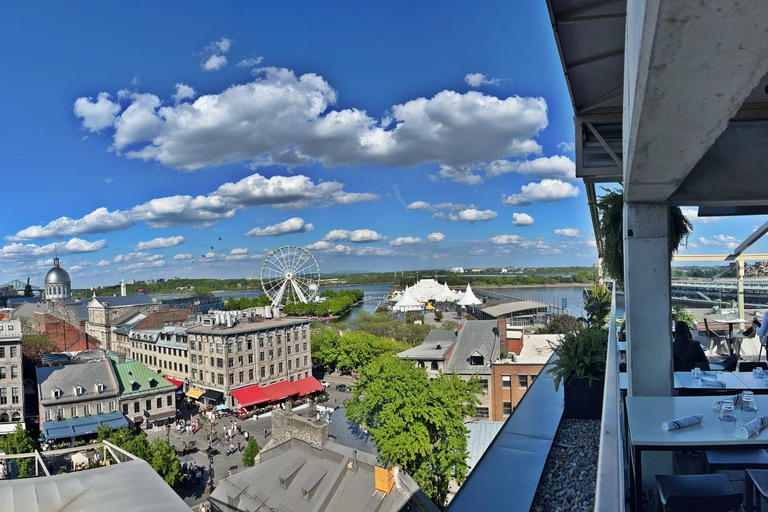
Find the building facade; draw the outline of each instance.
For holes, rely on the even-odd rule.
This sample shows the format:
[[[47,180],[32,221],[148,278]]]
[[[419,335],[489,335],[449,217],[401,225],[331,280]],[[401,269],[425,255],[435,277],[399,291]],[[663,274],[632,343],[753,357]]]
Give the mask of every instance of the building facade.
[[[188,337],[190,371],[189,378],[191,387],[221,392],[231,403],[230,390],[255,384],[263,386],[286,380],[292,381],[310,376],[312,367],[310,341],[310,318],[234,318],[223,315],[209,315],[201,318],[201,324],[187,329]]]
[[[189,357],[187,328],[183,326],[166,326],[160,329],[133,329],[128,333],[130,357],[175,379],[183,381],[189,377],[190,361]]]
[[[118,360],[113,362],[114,367],[120,388],[119,400],[122,413],[137,425],[145,425],[149,427],[166,423],[175,419],[176,409],[175,397],[177,388],[160,374],[135,360],[124,360],[120,355]]]
[[[101,346],[107,350],[114,350],[115,341],[114,330],[126,319],[137,312],[141,312],[146,314],[158,310],[159,304],[155,303],[148,295],[135,295],[122,297],[94,297],[88,304],[88,320],[86,324],[86,333],[101,341]]]
[[[13,432],[18,424],[24,426],[24,394],[22,368],[22,341],[21,322],[17,320],[2,320],[0,324],[0,435]]]

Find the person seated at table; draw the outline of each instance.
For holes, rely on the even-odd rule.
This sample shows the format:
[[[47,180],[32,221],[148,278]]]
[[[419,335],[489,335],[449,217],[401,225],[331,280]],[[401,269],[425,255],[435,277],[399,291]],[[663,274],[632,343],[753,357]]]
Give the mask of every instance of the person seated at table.
[[[682,321],[678,321],[675,325],[675,338],[673,342],[673,355],[674,371],[691,371],[694,367],[698,367],[704,370],[710,370],[709,363],[699,342],[693,339],[690,329],[686,322]]]
[[[763,316],[762,323],[755,318],[752,322],[753,326],[756,330],[758,337],[761,338],[768,332],[768,311],[766,311]]]

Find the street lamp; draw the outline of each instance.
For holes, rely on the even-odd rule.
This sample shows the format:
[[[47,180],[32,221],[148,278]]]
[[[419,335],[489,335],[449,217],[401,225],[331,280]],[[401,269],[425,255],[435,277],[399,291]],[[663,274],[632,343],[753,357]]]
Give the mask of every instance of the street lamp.
[[[170,445],[170,432],[171,428],[170,424],[166,424],[166,427],[167,439]]]

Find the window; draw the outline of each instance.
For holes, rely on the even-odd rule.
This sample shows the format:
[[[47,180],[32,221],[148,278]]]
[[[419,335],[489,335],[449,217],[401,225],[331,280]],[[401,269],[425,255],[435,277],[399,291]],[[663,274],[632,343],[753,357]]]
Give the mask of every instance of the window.
[[[223,358],[217,358],[217,362],[216,360],[217,366],[219,368],[223,368]]]
[[[260,370],[260,374],[261,378],[264,378],[265,376],[265,367],[261,367]]]
[[[479,418],[488,418],[489,416],[489,411],[488,407],[477,407],[476,410],[476,416]]]
[[[484,363],[484,358],[480,355],[470,355],[469,360],[470,365],[477,366],[482,366]]]
[[[134,402],[134,413],[139,413],[140,411],[140,405],[138,401],[136,402]]]
[[[295,360],[295,364],[298,369],[300,366],[300,358],[297,357]]]
[[[192,378],[193,380],[197,380],[197,370],[198,369],[194,368],[192,370]]]
[[[234,384],[234,373],[230,373],[229,376],[229,384],[232,385]]]
[[[151,411],[152,409],[152,401],[151,399],[147,399],[146,402],[146,409],[147,411]]]
[[[238,340],[237,345],[236,343],[237,349],[238,353],[239,352],[243,350],[243,345],[242,340]]]
[[[194,364],[196,364],[197,361],[196,354],[191,354],[191,362]]]
[[[51,411],[48,409],[46,409],[45,412],[45,421],[51,421]]]
[[[511,388],[511,375],[502,375],[502,387],[505,388]]]
[[[76,394],[77,396],[81,396],[83,394],[84,390],[81,386],[77,386],[76,389]]]
[[[248,364],[252,364],[254,361],[254,359],[253,354],[249,354],[248,357]]]
[[[289,359],[287,362],[287,365],[289,372],[292,368],[292,361]]]
[[[260,351],[260,356],[259,358],[260,362],[264,362],[265,360],[265,355],[263,351],[261,353]]]
[[[0,366],[0,379],[5,379],[6,377],[6,368],[2,366]]]
[[[76,406],[72,406],[70,412],[70,417],[72,418],[76,418],[78,415],[77,407]]]
[[[278,348],[278,357],[282,357],[282,348]]]
[[[289,345],[287,345],[287,355],[291,355],[291,346]]]
[[[97,390],[100,394],[101,393],[105,391],[105,386],[102,384],[98,384],[97,386]]]
[[[439,370],[439,363],[436,361],[432,361],[431,364],[431,370]]]
[[[13,346],[11,346],[10,349],[10,358],[16,358],[17,356],[17,347]]]
[[[85,404],[83,407],[83,411],[85,416],[91,415],[90,414],[90,406],[89,404]]]
[[[228,367],[230,367],[230,368],[234,366],[234,358],[230,357],[229,359],[228,357]]]
[[[5,388],[0,388],[0,405],[6,405],[7,403],[7,389]]]
[[[114,412],[115,408],[114,401],[109,401],[108,404],[108,408],[109,412]],[[127,406],[126,408],[126,413],[127,411]]]
[[[278,372],[281,373],[283,372],[283,363],[281,362],[279,362]]]
[[[307,343],[305,343],[307,342],[303,343],[303,351],[307,351]]]
[[[191,340],[189,343],[189,345],[192,350],[196,350],[196,344],[194,340]]]
[[[242,383],[244,380],[244,373],[245,372],[241,371],[239,373],[239,383]]]
[[[173,405],[173,396],[171,395],[169,395],[166,397],[167,407],[172,407]]]
[[[128,408],[128,404],[126,403],[124,403],[122,408],[123,410],[123,414],[128,415],[129,411]]]
[[[17,387],[13,387],[12,390],[12,404],[18,404],[19,402],[19,388]]]
[[[271,361],[274,357],[274,352],[273,350],[269,350],[269,358]]]
[[[224,378],[223,374],[218,374],[218,384],[223,386],[224,382]]]
[[[519,385],[520,388],[527,388],[528,386],[527,375],[518,375]]]
[[[254,371],[253,369],[249,369],[249,381],[252,381],[254,378]]]
[[[531,376],[530,374],[530,385],[532,385],[535,380],[537,376],[536,374],[532,374]]]
[[[264,340],[265,339],[261,338],[259,340],[259,348],[264,348]]]
[[[11,378],[14,379],[18,377],[18,366],[14,365],[12,365],[11,368]]]
[[[0,358],[4,358],[6,357],[5,352],[5,347],[0,347]]]
[[[298,353],[299,351],[299,344],[295,344],[295,352]]]
[[[247,341],[247,350],[252,350],[252,341],[253,340],[249,339]]]
[[[503,403],[503,413],[504,415],[508,415],[511,414],[512,411],[511,402],[505,401]]]
[[[156,402],[157,404],[157,408],[160,409],[163,407],[162,402],[162,397],[158,397]]]
[[[273,376],[274,374],[274,364],[271,364],[269,368],[270,368],[270,376]]]
[[[58,408],[57,411],[57,420],[64,419],[64,409],[62,408]]]
[[[303,360],[305,367],[308,363],[308,356],[304,356],[304,362]]]
[[[485,392],[489,391],[488,390],[488,379],[479,379],[479,381],[481,385],[481,389]]]
[[[241,356],[238,356],[238,364],[239,366],[243,366],[244,362],[244,358],[241,354]]]
[[[103,412],[103,404],[100,402],[96,404],[96,410],[97,414],[102,414]]]

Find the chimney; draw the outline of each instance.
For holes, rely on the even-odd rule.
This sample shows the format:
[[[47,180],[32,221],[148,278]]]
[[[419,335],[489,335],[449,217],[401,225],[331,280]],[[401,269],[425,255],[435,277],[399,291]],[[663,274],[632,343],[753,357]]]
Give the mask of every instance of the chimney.
[[[503,317],[499,317],[497,320],[497,327],[499,340],[501,349],[509,351],[509,348],[507,344],[507,319]]]
[[[292,413],[292,402],[290,401],[286,401],[285,404],[285,411],[287,415],[291,415]]]
[[[520,338],[511,339],[507,341],[508,351],[515,354],[519,356],[521,353],[523,346],[523,339],[524,335],[521,331]]]
[[[117,356],[118,363],[125,363],[125,361],[126,357],[124,353],[120,352]]]

